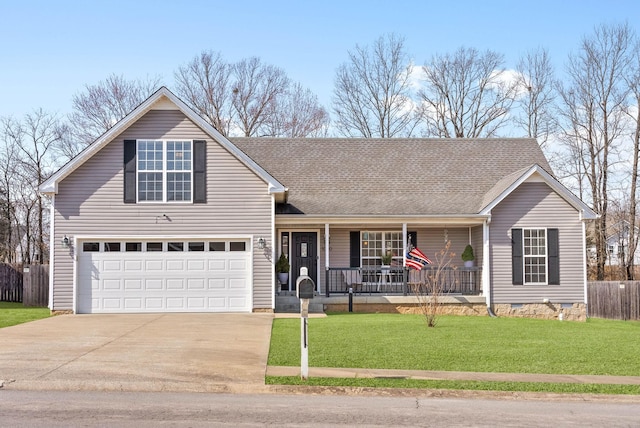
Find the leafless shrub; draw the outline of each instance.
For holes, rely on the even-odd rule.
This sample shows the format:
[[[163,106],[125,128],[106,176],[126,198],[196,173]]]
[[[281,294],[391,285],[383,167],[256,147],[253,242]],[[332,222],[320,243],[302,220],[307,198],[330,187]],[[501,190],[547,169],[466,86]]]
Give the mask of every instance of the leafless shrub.
[[[451,264],[456,254],[450,251],[451,241],[447,241],[445,247],[435,254],[434,263],[420,271],[413,271],[409,273],[416,280],[409,280],[410,287],[418,302],[419,311],[425,318],[428,327],[435,327],[437,323],[437,319],[441,312],[441,297],[443,293],[443,287],[448,271],[457,268]]]

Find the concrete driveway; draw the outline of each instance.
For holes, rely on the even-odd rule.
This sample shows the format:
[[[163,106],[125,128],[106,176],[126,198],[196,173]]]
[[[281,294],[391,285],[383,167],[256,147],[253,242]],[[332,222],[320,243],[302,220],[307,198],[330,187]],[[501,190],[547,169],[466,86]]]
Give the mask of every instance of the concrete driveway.
[[[131,315],[62,315],[7,328],[0,329],[0,388],[13,389],[67,390],[177,391],[226,392],[257,392],[264,388],[264,383],[273,315],[269,314],[135,314]]]

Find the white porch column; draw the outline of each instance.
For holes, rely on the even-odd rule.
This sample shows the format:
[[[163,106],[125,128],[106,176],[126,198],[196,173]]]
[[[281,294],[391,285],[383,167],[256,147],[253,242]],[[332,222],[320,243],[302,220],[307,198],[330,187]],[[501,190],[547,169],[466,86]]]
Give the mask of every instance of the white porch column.
[[[325,223],[325,229],[324,233],[325,243],[325,279],[329,272],[328,272],[330,265],[330,228],[328,223]],[[319,283],[318,286],[318,291],[321,292],[321,288]],[[317,282],[321,282],[320,280]]]
[[[407,245],[407,224],[403,222],[402,226],[403,246],[403,267],[406,267],[406,263]]]
[[[489,227],[491,219],[490,217],[483,222],[483,247],[482,280],[482,291],[485,295],[487,308],[491,305],[490,272],[490,246]]]

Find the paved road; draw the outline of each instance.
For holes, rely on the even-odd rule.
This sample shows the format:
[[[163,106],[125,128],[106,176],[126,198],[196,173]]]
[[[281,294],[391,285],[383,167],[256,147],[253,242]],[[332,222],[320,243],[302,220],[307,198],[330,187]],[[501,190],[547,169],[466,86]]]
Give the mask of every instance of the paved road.
[[[313,427],[336,426],[426,426],[451,427],[562,427],[569,426],[592,427],[627,427],[640,425],[640,402],[578,401],[545,401],[454,398],[436,398],[424,396],[384,397],[376,396],[249,394],[97,392],[59,392],[0,390],[0,426],[42,427],[85,426],[110,426],[142,428],[160,426],[264,426],[268,425]]]

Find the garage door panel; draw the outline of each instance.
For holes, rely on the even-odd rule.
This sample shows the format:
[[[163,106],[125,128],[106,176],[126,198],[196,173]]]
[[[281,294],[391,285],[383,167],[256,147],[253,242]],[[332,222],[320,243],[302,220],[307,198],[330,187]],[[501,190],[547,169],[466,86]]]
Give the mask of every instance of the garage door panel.
[[[181,297],[168,297],[166,300],[166,308],[169,309],[185,309],[185,299]]]
[[[203,259],[198,259],[194,260],[188,260],[187,263],[187,269],[190,271],[203,271],[203,273],[206,269],[206,261]]]
[[[229,270],[232,271],[246,271],[247,267],[247,261],[243,259],[233,259],[229,260]]]
[[[149,260],[145,261],[145,271],[148,272],[160,272],[164,271],[164,261],[160,259],[156,259],[158,260]]]
[[[213,251],[155,252],[106,252],[102,251],[84,252],[78,254],[77,279],[77,308],[80,313],[159,312],[206,312],[251,311],[251,258],[248,252]]]
[[[119,298],[103,298],[102,301],[102,308],[106,310],[119,310],[123,309],[121,299]]]
[[[167,279],[166,282],[167,286],[167,290],[184,290],[185,288],[184,280],[183,278],[179,278],[177,279]]]
[[[165,282],[161,279],[156,279],[150,278],[152,279],[146,279],[144,283],[145,285],[145,289],[148,290],[162,290],[163,288],[163,282]]]
[[[143,281],[140,277],[140,279],[125,279],[124,282],[124,286],[125,290],[141,290],[143,289],[142,285]]]
[[[215,290],[222,290],[226,288],[226,284],[227,282],[226,278],[210,278],[208,281],[208,289]]]
[[[128,309],[142,309],[143,305],[142,304],[142,299],[140,298],[125,298],[124,301],[124,306],[125,310]]]
[[[175,271],[179,271],[181,272],[185,270],[185,264],[186,266],[185,260],[181,260],[169,259],[166,262],[166,270],[169,272]]]
[[[106,279],[102,281],[104,291],[105,290],[120,290],[122,289],[122,285],[121,280],[117,279]],[[98,289],[99,287],[99,281],[92,281],[92,288],[94,289]]]
[[[225,271],[226,269],[226,260],[209,260],[208,266],[208,270],[211,271]]]

